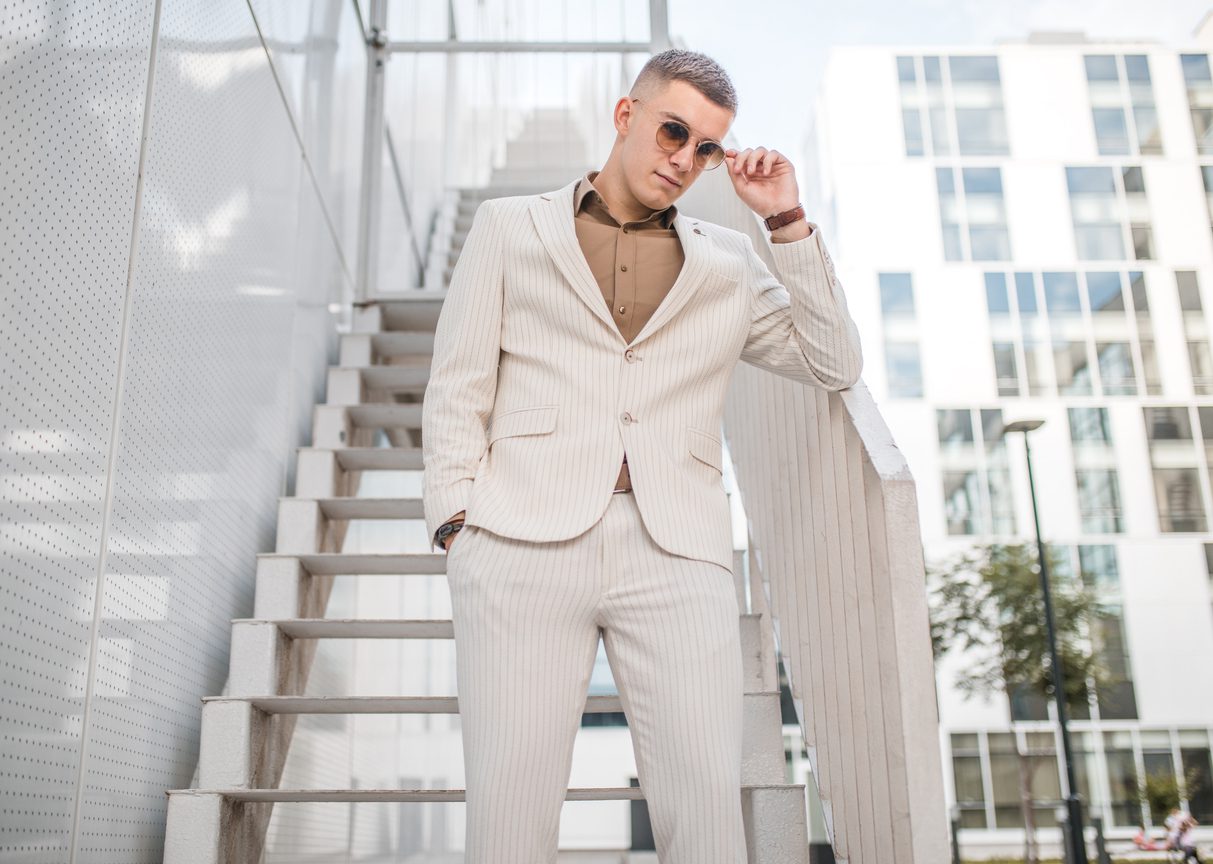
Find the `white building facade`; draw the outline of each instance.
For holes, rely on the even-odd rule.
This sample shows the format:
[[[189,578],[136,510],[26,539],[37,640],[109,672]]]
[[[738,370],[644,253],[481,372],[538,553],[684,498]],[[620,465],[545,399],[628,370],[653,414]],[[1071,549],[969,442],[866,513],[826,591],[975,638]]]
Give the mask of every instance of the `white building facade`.
[[[1213,92],[1211,40],[1196,36],[1188,46],[1093,42],[1049,36],[982,49],[933,46],[839,48],[828,61],[815,120],[819,178],[804,170],[814,217],[825,226],[865,342],[865,377],[916,477],[927,561],[936,563],[975,543],[1032,541],[1032,505],[1021,436],[1001,437],[1002,423],[1030,417],[1046,420],[1030,440],[1043,535],[1067,563],[1056,578],[1080,577],[1098,593],[1107,611],[1100,624],[1104,658],[1115,680],[1076,708],[1071,725],[1080,791],[1113,838],[1160,819],[1139,802],[1138,783],[1152,773],[1188,778],[1188,807],[1206,825],[1213,823],[1213,580],[1213,372],[1208,315],[1213,314]],[[951,655],[937,669],[948,804],[956,806],[964,849],[1016,848],[1022,841],[1016,746],[1037,753],[1037,823],[1047,841],[1063,786],[1055,754],[1060,748],[1053,706],[1037,698],[965,699],[954,683],[965,658]]]

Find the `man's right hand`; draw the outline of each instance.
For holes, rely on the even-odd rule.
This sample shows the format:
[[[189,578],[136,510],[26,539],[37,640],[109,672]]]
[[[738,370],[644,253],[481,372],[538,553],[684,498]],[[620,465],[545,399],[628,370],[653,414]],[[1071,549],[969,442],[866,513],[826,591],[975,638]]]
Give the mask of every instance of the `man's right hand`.
[[[456,532],[439,542],[443,545],[444,551],[449,551],[450,548],[458,534],[458,532]],[[462,518],[466,513],[466,509],[452,516],[448,521],[457,520],[462,522]]]

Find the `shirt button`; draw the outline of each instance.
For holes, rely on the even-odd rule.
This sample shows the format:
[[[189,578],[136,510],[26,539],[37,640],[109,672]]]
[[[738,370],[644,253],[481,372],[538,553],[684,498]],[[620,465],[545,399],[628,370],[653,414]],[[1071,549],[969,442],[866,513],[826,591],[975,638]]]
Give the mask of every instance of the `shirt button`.
[[[634,422],[634,418],[632,416],[629,412],[624,412],[621,416],[621,422],[626,425]]]
[[[620,266],[621,271],[625,272],[629,269],[628,268],[626,264],[624,264]]]
[[[620,314],[622,314],[626,311],[624,306],[620,306],[618,310]]]

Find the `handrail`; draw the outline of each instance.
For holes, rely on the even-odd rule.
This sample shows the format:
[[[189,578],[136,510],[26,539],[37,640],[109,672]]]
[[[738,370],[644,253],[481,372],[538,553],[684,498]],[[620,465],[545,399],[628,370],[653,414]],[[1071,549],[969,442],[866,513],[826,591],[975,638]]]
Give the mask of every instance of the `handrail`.
[[[949,859],[934,671],[929,632],[923,557],[914,480],[864,383],[840,392],[825,392],[741,363],[736,369],[726,405],[725,433],[751,530],[752,561],[757,563],[775,631],[836,859],[854,864],[936,864]],[[723,171],[703,175],[680,203],[680,209],[748,234],[772,272],[777,272],[757,217],[740,201]]]

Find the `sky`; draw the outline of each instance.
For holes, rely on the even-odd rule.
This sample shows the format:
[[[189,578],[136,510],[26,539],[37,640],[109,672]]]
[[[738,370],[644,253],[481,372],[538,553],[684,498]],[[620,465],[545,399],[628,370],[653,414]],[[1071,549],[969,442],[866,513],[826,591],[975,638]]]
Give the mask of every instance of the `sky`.
[[[742,147],[766,146],[790,155],[802,151],[818,83],[831,46],[883,44],[990,45],[1000,41],[1022,41],[1031,31],[1082,31],[1091,39],[1153,41],[1172,46],[1191,44],[1193,32],[1213,5],[1213,0],[1022,0],[1007,2],[976,0],[844,0],[830,4],[800,0],[769,0],[760,4],[727,3],[722,0],[668,0],[671,35],[720,62],[728,71],[738,92],[739,109],[732,129]],[[804,98],[793,97],[799,88]]]

